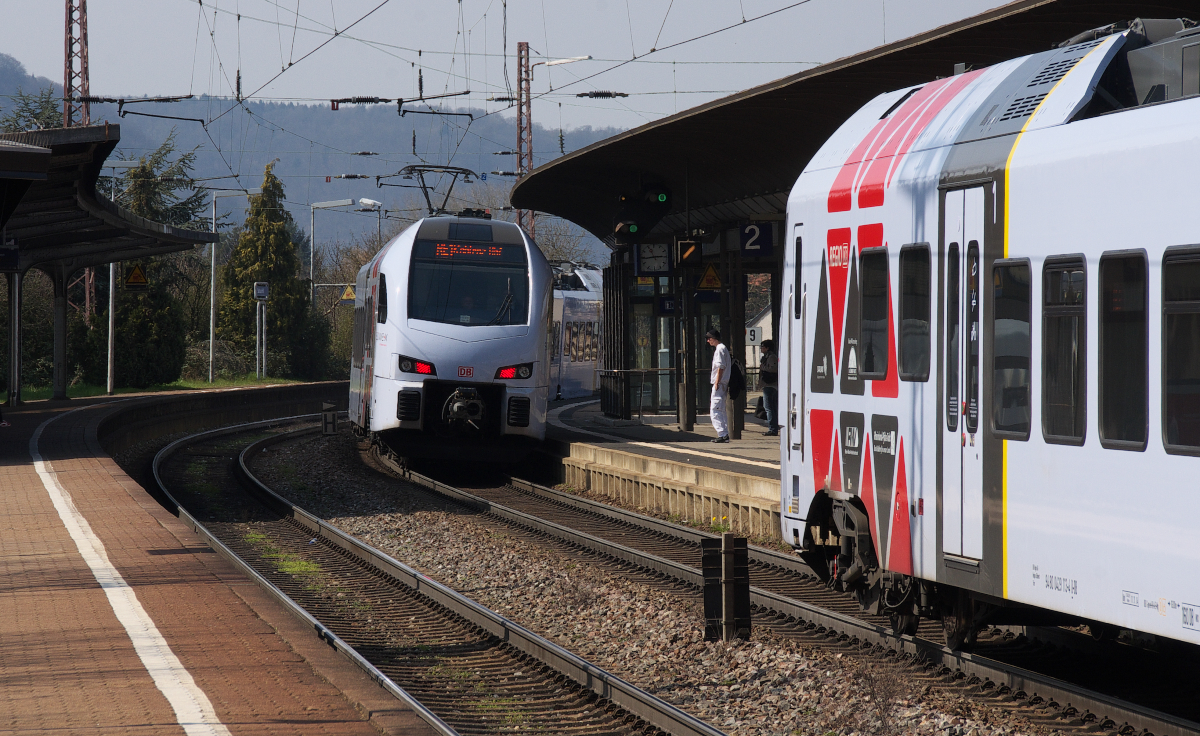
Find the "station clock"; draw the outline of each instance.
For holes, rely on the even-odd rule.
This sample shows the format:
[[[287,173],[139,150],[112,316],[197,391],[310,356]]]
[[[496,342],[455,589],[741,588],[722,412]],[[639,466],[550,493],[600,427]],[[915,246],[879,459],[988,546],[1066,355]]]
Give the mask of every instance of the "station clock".
[[[667,275],[670,271],[669,247],[662,243],[644,243],[638,245],[638,271],[640,276]]]

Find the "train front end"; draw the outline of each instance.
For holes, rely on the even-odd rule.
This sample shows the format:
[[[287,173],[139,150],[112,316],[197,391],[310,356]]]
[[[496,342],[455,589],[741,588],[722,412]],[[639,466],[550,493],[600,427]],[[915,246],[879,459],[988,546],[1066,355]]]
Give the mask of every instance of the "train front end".
[[[545,437],[548,390],[547,327],[551,311],[551,271],[539,249],[516,225],[474,217],[435,217],[422,220],[402,233],[359,273],[362,326],[356,313],[355,360],[361,363],[357,382],[352,368],[352,407],[358,386],[359,426],[376,433],[399,454],[412,457],[478,460],[513,459]]]

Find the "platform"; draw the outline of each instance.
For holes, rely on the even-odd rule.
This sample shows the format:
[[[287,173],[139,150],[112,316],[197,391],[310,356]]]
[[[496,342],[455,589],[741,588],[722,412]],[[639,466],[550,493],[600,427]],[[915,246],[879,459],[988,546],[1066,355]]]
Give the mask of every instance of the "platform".
[[[0,429],[0,620],[5,622],[4,656],[0,657],[0,733],[265,734],[431,734],[427,725],[318,639],[263,591],[203,543],[108,457],[96,441],[100,418],[129,399],[26,403],[20,410],[3,412],[13,426]]]
[[[647,415],[628,421],[615,421],[602,414],[598,400],[551,403],[547,438],[556,441],[563,459],[563,483],[568,486],[615,498],[649,511],[674,516],[696,523],[725,527],[759,537],[780,537],[780,438],[765,436],[766,425],[748,410],[741,439],[724,444],[711,443],[716,435],[706,415],[698,417],[693,432],[682,432],[673,415]]]

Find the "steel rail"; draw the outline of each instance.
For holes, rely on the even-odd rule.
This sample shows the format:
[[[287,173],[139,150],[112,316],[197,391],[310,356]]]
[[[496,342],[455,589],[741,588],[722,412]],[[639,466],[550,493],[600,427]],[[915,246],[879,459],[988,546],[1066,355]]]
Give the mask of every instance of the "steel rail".
[[[268,446],[291,439],[299,432],[262,439],[249,445],[239,454],[237,470],[260,496],[279,511],[290,515],[314,534],[341,548],[364,563],[384,573],[503,641],[658,729],[679,736],[724,736],[723,732],[583,659],[569,651],[356,539],[285,499],[255,477],[246,465],[247,458]]]
[[[222,542],[184,508],[170,492],[160,475],[160,466],[164,460],[174,454],[179,447],[202,438],[210,438],[277,426],[300,420],[319,418],[319,414],[267,420],[197,433],[170,443],[156,454],[152,463],[153,477],[160,490],[174,505],[179,518],[199,535],[211,547],[278,601],[294,616],[312,628],[317,637],[351,661],[382,688],[394,697],[408,706],[437,733],[443,736],[461,736],[458,732],[382,672],[281,590],[259,573]]]
[[[1028,698],[1039,697],[1079,711],[1081,717],[1094,716],[1099,724],[1110,720],[1119,727],[1130,725],[1148,736],[1196,736],[1200,731],[1200,724],[1141,706],[1038,673],[967,652],[956,652],[941,644],[909,635],[895,635],[890,629],[751,586],[751,603],[761,611],[770,611],[809,626],[834,632],[851,640],[879,645],[998,687],[1008,687],[1014,695],[1024,694]],[[516,525],[526,527],[589,550],[700,587],[704,581],[700,570],[578,531],[496,503],[403,468],[381,454],[380,459],[406,479],[456,501],[484,511]],[[511,479],[512,485],[565,502],[577,508],[687,539],[713,538],[717,536],[632,512],[565,494],[527,481]],[[810,569],[802,562],[768,550],[751,549],[752,560],[809,573]]]

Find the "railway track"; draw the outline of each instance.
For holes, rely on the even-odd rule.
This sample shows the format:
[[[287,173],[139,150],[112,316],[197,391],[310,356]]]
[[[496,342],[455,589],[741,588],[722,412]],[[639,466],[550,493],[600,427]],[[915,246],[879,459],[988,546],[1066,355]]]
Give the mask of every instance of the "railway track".
[[[159,451],[152,464],[153,477],[187,524],[315,630],[316,635],[353,661],[393,695],[407,704],[438,733],[467,735],[529,732],[585,734],[677,734],[719,736],[721,732],[343,533],[278,496],[248,472],[246,458],[287,436],[277,433],[284,419],[199,433],[176,441]]]
[[[861,648],[880,648],[918,662],[948,678],[1059,717],[1059,725],[1119,734],[1192,735],[1200,733],[1200,703],[1194,697],[1194,683],[1200,675],[1193,651],[1153,652],[1109,642],[1093,642],[1087,637],[1060,630],[1031,630],[1027,637],[999,628],[982,632],[973,652],[953,652],[938,642],[940,626],[924,621],[916,636],[895,636],[885,618],[863,614],[851,597],[828,590],[796,557],[751,547],[752,603],[756,620],[792,626]],[[406,469],[382,453],[376,459],[395,474],[443,496],[514,525],[698,589],[701,583],[699,539],[716,536],[516,479],[498,484],[477,484],[466,490],[460,473],[452,485]]]

